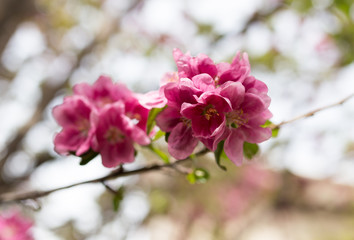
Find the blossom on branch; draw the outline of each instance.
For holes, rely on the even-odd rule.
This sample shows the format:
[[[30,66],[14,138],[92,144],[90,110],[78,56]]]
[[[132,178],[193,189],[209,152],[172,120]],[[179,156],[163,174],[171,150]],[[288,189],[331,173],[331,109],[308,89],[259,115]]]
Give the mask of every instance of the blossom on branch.
[[[134,161],[134,143],[145,145],[149,144],[150,140],[146,133],[146,127],[149,110],[139,102],[141,96],[132,92],[122,84],[113,83],[109,77],[105,76],[100,76],[98,80],[92,85],[85,83],[78,84],[73,87],[74,95],[65,98],[63,104],[56,106],[53,110],[53,115],[56,120],[63,128],[55,137],[54,142],[56,152],[63,155],[73,154],[80,156],[94,152],[101,153],[103,165],[107,167],[115,167],[120,164]]]
[[[85,164],[97,155],[101,154],[103,166],[114,167],[120,164],[133,162],[135,151],[134,144],[146,145],[150,144],[150,139],[156,132],[154,122],[166,135],[170,155],[177,159],[184,159],[190,156],[199,142],[203,143],[210,151],[225,152],[228,158],[238,166],[242,163],[245,143],[250,144],[256,144],[271,138],[271,129],[262,127],[272,115],[268,109],[270,102],[267,85],[250,75],[250,66],[247,53],[237,53],[231,63],[224,62],[216,64],[206,54],[200,54],[196,57],[192,57],[189,53],[183,54],[179,49],[175,49],[173,53],[178,72],[164,74],[160,89],[144,94],[133,93],[122,84],[113,83],[109,77],[102,76],[92,85],[81,83],[74,86],[73,90],[74,94],[64,99],[64,103],[54,108],[53,113],[54,117],[63,128],[55,137],[55,150],[60,154],[74,154],[82,158],[81,164]]]
[[[216,64],[207,56],[203,54],[193,57],[188,53],[184,54],[177,48],[173,53],[177,67],[179,79],[163,85],[161,88],[167,101],[167,107],[157,116],[156,121],[161,130],[170,133],[168,140],[168,149],[171,155],[177,159],[187,158],[193,151],[200,140],[210,151],[215,151],[220,141],[225,141],[224,150],[227,156],[237,165],[242,164],[244,142],[255,143],[263,142],[271,137],[271,129],[261,127],[272,115],[268,109],[270,102],[267,85],[250,75],[250,66],[246,52],[241,57],[239,52],[230,64],[224,62]]]

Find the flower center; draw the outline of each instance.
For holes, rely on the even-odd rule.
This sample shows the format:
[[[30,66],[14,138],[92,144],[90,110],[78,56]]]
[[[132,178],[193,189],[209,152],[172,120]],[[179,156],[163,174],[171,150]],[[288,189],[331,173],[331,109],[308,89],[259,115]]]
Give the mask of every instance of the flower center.
[[[104,136],[105,139],[111,144],[115,144],[123,141],[125,137],[120,130],[116,127],[111,126],[106,132]]]
[[[241,108],[240,110],[236,110],[228,113],[227,112],[226,117],[228,125],[232,127],[233,128],[237,128],[243,125],[247,124],[248,120],[243,117],[243,111]]]
[[[182,117],[180,118],[184,125],[190,127],[191,125],[191,120],[184,117]]]
[[[217,116],[219,116],[219,113],[218,112],[213,105],[209,104],[211,105],[206,106],[206,107],[203,112],[204,117],[209,121],[212,117]]]

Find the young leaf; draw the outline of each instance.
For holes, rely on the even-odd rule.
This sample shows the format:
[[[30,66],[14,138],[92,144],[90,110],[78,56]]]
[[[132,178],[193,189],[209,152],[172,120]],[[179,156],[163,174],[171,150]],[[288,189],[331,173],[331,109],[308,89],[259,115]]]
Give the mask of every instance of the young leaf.
[[[268,120],[262,125],[261,126],[261,127],[266,128],[272,128],[272,137],[274,138],[278,136],[279,128],[280,127],[276,127],[276,125],[270,121]]]
[[[262,128],[266,128],[271,126],[273,124],[270,120],[266,120],[266,122],[262,125],[261,126]]]
[[[210,176],[208,172],[204,169],[200,168],[196,168],[194,171],[194,174],[196,178],[196,181],[199,183],[204,183],[208,180]]]
[[[274,138],[278,136],[279,131],[279,127],[272,129],[272,137]]]
[[[217,164],[222,170],[227,171],[227,168],[224,166],[220,164],[220,161],[222,156],[224,144],[224,141],[222,141],[218,144],[217,148],[214,153],[215,159]]]
[[[155,135],[153,139],[153,141],[155,141],[159,139],[164,136],[165,136],[165,132],[164,132],[160,130],[155,134]]]
[[[99,153],[95,152],[94,151],[90,149],[90,150],[80,156],[81,159],[80,164],[81,165],[85,165],[96,157]]]
[[[170,163],[169,158],[164,152],[157,148],[156,148],[151,144],[148,146],[150,150],[151,150],[162,159],[164,163]]]
[[[194,172],[190,173],[186,176],[186,178],[191,184],[194,184],[196,181],[195,177]]]
[[[163,107],[165,108],[152,108],[149,113],[147,121],[147,134],[149,134],[155,125],[155,119],[158,114],[167,107]]]
[[[259,146],[256,144],[245,142],[244,141],[243,150],[244,155],[247,159],[251,159],[258,153],[259,149]]]
[[[186,177],[188,181],[192,184],[197,183],[206,183],[209,178],[209,174],[205,169],[201,168],[195,168],[193,172],[188,174]]]
[[[116,210],[116,213],[119,209],[121,201],[123,200],[124,194],[125,191],[124,186],[122,186],[116,191],[118,192],[114,195],[113,200],[113,206],[115,212]]]

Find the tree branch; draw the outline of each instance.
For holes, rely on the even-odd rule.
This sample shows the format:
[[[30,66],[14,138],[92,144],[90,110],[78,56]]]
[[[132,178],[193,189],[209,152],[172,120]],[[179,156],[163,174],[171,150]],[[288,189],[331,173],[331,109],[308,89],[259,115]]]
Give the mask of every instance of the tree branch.
[[[278,124],[274,124],[269,127],[272,129],[277,129],[286,124],[291,123],[298,120],[310,117],[321,111],[337,106],[342,104],[349,100],[350,98],[354,97],[354,93],[350,94],[350,95],[343,99],[338,102],[327,105],[311,111],[307,113],[300,115],[292,119],[285,121],[283,121]]]
[[[35,200],[42,197],[46,196],[54,192],[60,191],[66,189],[67,189],[81,185],[95,183],[103,183],[108,180],[115,179],[121,177],[130,176],[160,170],[164,168],[170,168],[174,169],[178,165],[186,162],[191,161],[191,158],[186,158],[186,159],[175,161],[177,162],[166,164],[156,164],[149,166],[144,167],[129,171],[125,171],[120,168],[116,170],[105,176],[98,178],[69,185],[45,191],[35,191],[24,193],[12,193],[4,194],[0,195],[0,204],[18,202],[25,200]],[[203,149],[195,154],[195,156],[201,156],[205,154],[210,151],[207,149]]]

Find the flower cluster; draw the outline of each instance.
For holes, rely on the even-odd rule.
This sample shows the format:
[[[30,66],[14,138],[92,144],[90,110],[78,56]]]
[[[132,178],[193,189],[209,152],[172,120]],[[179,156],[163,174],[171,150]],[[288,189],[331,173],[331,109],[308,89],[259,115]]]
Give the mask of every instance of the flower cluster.
[[[63,155],[74,154],[78,156],[82,156],[93,151],[101,154],[102,162],[105,167],[114,167],[120,164],[134,161],[134,143],[145,145],[149,144],[150,140],[146,133],[146,126],[149,110],[139,103],[139,95],[133,93],[122,84],[115,84],[108,76],[102,76],[92,85],[82,83],[75,85],[73,89],[73,95],[65,98],[63,103],[53,109],[53,115],[58,124],[62,126],[62,130],[55,136],[54,142],[56,152]]]
[[[260,143],[271,137],[271,129],[261,127],[272,115],[268,109],[270,102],[267,85],[250,75],[250,66],[247,54],[237,54],[231,64],[223,62],[216,65],[207,55],[201,54],[195,57],[182,53],[179,49],[175,49],[173,55],[179,72],[166,75],[162,85],[160,91],[167,100],[167,107],[157,116],[156,121],[162,131],[169,133],[168,144],[169,153],[177,159],[183,159],[189,156],[200,140],[210,151],[215,151],[220,142],[224,142],[224,150],[229,159],[237,165],[241,165],[243,158],[243,148],[244,142],[255,143]]]
[[[32,234],[31,234],[30,230],[33,224],[30,220],[26,219],[22,216],[16,211],[13,212],[7,215],[4,214],[0,215],[0,239],[3,240],[33,240]]]
[[[242,55],[238,53],[231,63],[222,62],[216,65],[207,55],[201,54],[194,58],[189,54],[183,54],[179,49],[175,49],[173,53],[178,72],[168,73],[163,77],[160,90],[141,95],[133,93],[122,84],[114,84],[109,77],[101,76],[92,86],[85,83],[75,85],[73,89],[74,95],[65,98],[63,104],[54,108],[53,113],[56,120],[63,128],[61,132],[56,135],[54,142],[56,151],[61,154],[74,154],[83,158],[88,154],[101,154],[103,165],[107,167],[114,167],[120,164],[134,161],[134,142],[144,146],[150,143],[148,135],[154,120],[148,117],[151,108],[164,108],[155,119],[157,126],[168,135],[168,150],[171,156],[177,159],[184,159],[191,155],[197,144],[201,141],[210,151],[216,151],[218,147],[222,147],[228,158],[237,165],[242,164],[244,143],[260,143],[271,137],[271,130],[262,126],[272,115],[268,109],[270,102],[267,85],[250,75],[250,66],[247,54]]]

